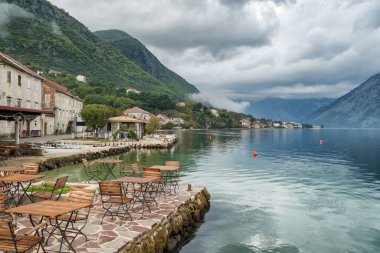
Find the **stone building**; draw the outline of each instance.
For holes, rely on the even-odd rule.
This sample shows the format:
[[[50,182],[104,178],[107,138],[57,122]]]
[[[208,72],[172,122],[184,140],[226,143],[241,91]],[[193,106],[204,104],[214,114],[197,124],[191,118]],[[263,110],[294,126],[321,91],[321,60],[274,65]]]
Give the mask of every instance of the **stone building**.
[[[42,110],[42,92],[43,78],[19,62],[7,55],[0,52],[0,136],[6,137],[15,136],[17,144],[19,136],[39,136],[44,134],[43,124],[44,122],[44,118],[43,114],[51,112]]]
[[[146,111],[138,107],[132,107],[134,108],[130,108],[125,111],[124,110],[124,115],[128,116],[129,117],[145,121],[146,122],[147,122],[151,119],[149,118],[156,117],[151,113]]]
[[[81,132],[84,130],[83,127],[76,127],[76,122],[81,121],[80,112],[83,107],[83,101],[78,97],[73,95],[69,89],[55,82],[45,79],[43,86],[43,107],[44,109],[53,111],[53,114],[46,116],[45,128],[48,129],[46,134],[63,133],[71,133],[72,131]]]

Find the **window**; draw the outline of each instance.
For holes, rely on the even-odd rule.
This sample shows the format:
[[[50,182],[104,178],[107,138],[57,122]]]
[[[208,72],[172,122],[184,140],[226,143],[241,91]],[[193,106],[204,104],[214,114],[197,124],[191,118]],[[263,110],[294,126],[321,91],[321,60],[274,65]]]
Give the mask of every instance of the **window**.
[[[7,106],[11,106],[11,104],[12,98],[11,97],[7,97]]]
[[[17,99],[17,107],[21,107],[22,101],[21,99]]]
[[[45,94],[45,102],[50,102],[50,94]]]
[[[31,82],[30,78],[28,78],[27,83],[27,89],[31,90],[29,89],[31,89]]]
[[[18,75],[18,85],[21,86],[21,75]]]
[[[7,71],[7,82],[10,83],[11,83],[11,71]]]

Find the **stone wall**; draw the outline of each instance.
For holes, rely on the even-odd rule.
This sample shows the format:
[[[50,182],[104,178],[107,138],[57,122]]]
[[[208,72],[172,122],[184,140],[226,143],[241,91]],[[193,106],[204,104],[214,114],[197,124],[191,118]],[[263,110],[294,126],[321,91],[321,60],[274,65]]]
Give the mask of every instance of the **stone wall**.
[[[127,143],[127,145],[118,142],[112,143],[103,150],[89,152],[63,156],[54,158],[50,158],[45,160],[40,163],[40,172],[51,170],[65,166],[74,164],[81,163],[83,158],[90,160],[98,159],[104,157],[112,156],[124,153],[129,151],[132,149],[166,149],[170,148],[179,140],[173,139],[172,141],[163,143],[140,143],[142,142]],[[73,142],[67,142],[67,141],[63,144],[73,144]]]
[[[203,190],[184,204],[178,207],[174,212],[170,214],[150,230],[149,229],[146,233],[130,242],[122,249],[118,252],[125,253],[141,253],[139,252],[150,253],[178,252],[183,245],[190,239],[197,228],[203,221],[204,214],[209,210],[210,204],[210,195],[205,188]]]

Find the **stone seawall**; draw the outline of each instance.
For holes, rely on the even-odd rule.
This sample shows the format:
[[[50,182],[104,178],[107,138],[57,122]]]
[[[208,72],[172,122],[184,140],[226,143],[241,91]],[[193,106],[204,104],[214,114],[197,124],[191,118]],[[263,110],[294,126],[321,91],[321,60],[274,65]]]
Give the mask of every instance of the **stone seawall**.
[[[178,252],[182,246],[190,240],[194,232],[203,222],[203,218],[210,208],[210,195],[206,189],[204,189],[169,214],[159,223],[154,226],[139,237],[135,238],[120,250],[117,252],[124,253],[153,253],[174,252]]]
[[[75,154],[63,154],[57,157],[48,158],[44,159],[40,162],[40,172],[51,170],[73,164],[81,163],[83,158],[90,160],[98,159],[99,158],[112,156],[128,152],[132,149],[168,149],[172,147],[179,139],[175,138],[171,140],[166,142],[152,142],[148,141],[132,142],[115,142],[103,144],[101,147],[94,147],[94,150],[82,150],[78,149]],[[73,140],[71,141],[62,141],[62,144],[69,144],[73,145],[82,143],[78,143]]]

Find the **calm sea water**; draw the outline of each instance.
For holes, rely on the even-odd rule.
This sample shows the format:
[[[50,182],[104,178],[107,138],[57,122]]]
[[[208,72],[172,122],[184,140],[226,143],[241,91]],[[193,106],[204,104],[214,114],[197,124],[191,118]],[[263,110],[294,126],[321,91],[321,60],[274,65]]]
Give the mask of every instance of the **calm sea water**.
[[[220,253],[271,252],[340,253],[365,252],[376,253],[380,252],[380,130],[364,130],[325,129],[321,130],[260,130],[180,132],[180,143],[170,151],[130,152],[119,157],[130,162],[138,160],[147,165],[161,163],[166,160],[180,160],[183,165],[182,182],[206,186],[212,197],[211,208],[205,219],[205,223],[199,228],[194,239],[182,248],[183,253]],[[48,173],[50,178],[69,173],[71,182],[81,180],[84,176],[79,166],[70,166]],[[257,151],[258,155],[256,159],[252,156],[252,151]],[[207,135],[213,135],[212,141],[208,140]]]

